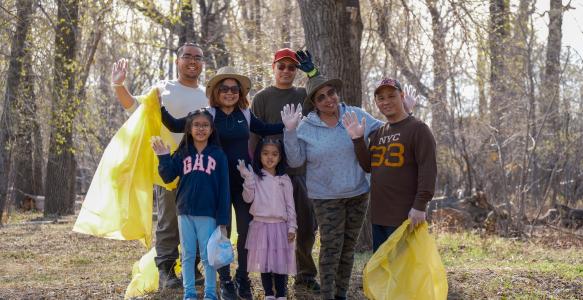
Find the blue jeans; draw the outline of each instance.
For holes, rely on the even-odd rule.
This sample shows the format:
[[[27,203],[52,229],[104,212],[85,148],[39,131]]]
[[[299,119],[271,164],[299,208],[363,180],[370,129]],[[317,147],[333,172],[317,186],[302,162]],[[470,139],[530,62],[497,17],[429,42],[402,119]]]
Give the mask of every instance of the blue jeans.
[[[179,215],[178,220],[179,233],[182,252],[182,272],[184,292],[184,299],[188,298],[192,298],[196,299],[197,295],[195,284],[195,262],[197,250],[197,243],[201,254],[200,256],[203,264],[205,276],[205,286],[204,288],[205,298],[217,299],[216,290],[216,270],[209,265],[206,246],[211,235],[216,228],[216,220],[211,217],[201,216]]]
[[[373,254],[380,247],[397,228],[397,226],[385,226],[374,224],[372,224],[373,247]]]

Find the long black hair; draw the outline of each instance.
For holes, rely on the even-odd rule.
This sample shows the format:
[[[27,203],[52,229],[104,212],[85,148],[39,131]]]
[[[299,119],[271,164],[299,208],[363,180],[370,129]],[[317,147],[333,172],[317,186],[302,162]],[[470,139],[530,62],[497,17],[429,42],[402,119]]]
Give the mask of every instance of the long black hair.
[[[191,133],[192,124],[195,118],[199,116],[203,116],[207,118],[210,124],[211,133],[208,139],[208,144],[220,146],[220,142],[216,128],[214,122],[213,117],[207,109],[202,108],[189,113],[186,120],[185,124],[184,133],[183,137],[176,151],[181,154],[183,158],[189,155],[189,145],[194,145],[194,140]]]
[[[265,145],[274,145],[278,148],[280,155],[280,160],[276,167],[276,176],[281,176],[286,174],[287,167],[287,162],[283,144],[281,140],[277,139],[263,138],[259,140],[259,141],[255,149],[254,156],[252,163],[253,170],[258,176],[261,181],[264,175],[262,171],[263,167],[261,160],[261,153]]]

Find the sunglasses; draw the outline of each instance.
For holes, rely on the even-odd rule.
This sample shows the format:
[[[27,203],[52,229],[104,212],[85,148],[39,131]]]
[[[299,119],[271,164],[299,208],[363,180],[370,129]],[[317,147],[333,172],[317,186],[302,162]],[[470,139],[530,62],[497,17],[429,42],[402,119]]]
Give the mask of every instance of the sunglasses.
[[[287,68],[288,71],[292,72],[296,71],[296,66],[290,64],[288,65],[281,63],[277,65],[278,70],[283,71]]]
[[[238,94],[240,91],[240,87],[237,85],[234,86],[220,85],[218,91],[219,89],[219,93],[228,93],[229,91],[234,94]]]
[[[333,88],[331,88],[325,93],[320,94],[315,98],[316,102],[320,103],[320,102],[324,101],[327,97],[331,97],[335,95],[336,94],[336,90]]]

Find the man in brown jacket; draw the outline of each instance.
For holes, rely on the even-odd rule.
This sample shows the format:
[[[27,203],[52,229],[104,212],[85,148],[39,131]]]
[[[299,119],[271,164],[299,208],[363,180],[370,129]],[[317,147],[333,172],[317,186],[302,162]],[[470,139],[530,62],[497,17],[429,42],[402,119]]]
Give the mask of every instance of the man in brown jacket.
[[[343,123],[354,142],[355,150],[360,166],[367,172],[371,172],[371,200],[370,204],[373,238],[373,251],[376,251],[402,222],[409,218],[412,223],[412,229],[425,220],[426,216],[425,212],[427,204],[433,197],[437,173],[435,140],[428,126],[408,113],[405,104],[405,94],[399,82],[393,79],[385,78],[379,82],[374,92],[376,104],[382,114],[387,118],[388,122],[370,135],[368,146],[363,136],[365,126],[363,119],[361,125],[355,114],[344,114]]]

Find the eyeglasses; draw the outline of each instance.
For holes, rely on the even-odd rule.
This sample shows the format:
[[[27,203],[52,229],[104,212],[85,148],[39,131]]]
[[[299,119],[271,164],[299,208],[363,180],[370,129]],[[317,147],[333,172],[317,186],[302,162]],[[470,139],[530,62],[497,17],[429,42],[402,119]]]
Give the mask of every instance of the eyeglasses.
[[[209,130],[211,126],[209,123],[193,123],[191,127],[199,130]]]
[[[229,91],[234,94],[238,94],[240,91],[240,87],[237,85],[234,86],[220,85],[218,91],[219,89],[219,93],[228,93]]]
[[[330,88],[326,93],[319,94],[316,98],[315,100],[319,103],[323,101],[328,97],[332,97],[332,96],[336,95],[336,91],[334,88]]]
[[[287,68],[288,71],[292,72],[296,71],[297,68],[296,65],[294,65],[288,64],[288,65],[281,63],[280,62],[277,66],[277,69],[281,71],[283,71]]]
[[[204,60],[204,57],[199,55],[197,55],[193,56],[189,54],[185,54],[185,55],[180,56],[181,59],[189,61],[193,61],[200,62]]]

